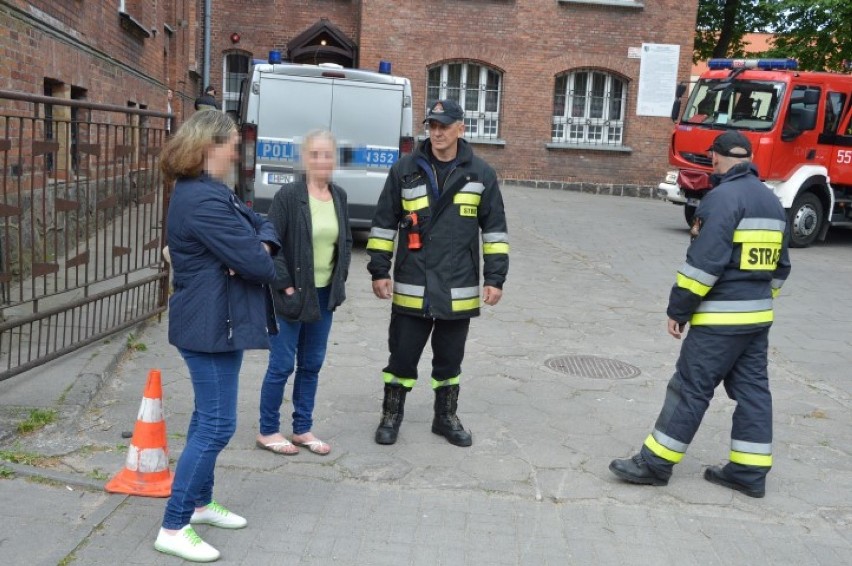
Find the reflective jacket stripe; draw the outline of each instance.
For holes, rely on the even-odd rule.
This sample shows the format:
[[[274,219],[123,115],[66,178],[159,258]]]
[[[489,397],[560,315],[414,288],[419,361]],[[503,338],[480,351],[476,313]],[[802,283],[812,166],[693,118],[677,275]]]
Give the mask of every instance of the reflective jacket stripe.
[[[402,205],[405,211],[414,211],[426,208],[429,206],[429,201],[427,196],[425,196],[412,200],[408,200],[402,199]]]
[[[663,459],[673,463],[677,463],[681,461],[688,445],[679,442],[656,430],[654,430],[645,440],[644,445],[654,454]],[[680,450],[675,449],[680,447]]]
[[[677,277],[677,286],[692,292],[697,295],[703,297],[707,294],[718,279],[718,276],[713,275],[695,267],[685,262],[678,272]]]
[[[456,288],[451,288],[451,299],[459,299],[477,297],[479,296],[479,286],[470,286],[472,287]]]
[[[458,312],[478,309],[480,306],[480,300],[478,296],[474,298],[466,299],[455,299],[451,301],[451,308],[453,312]]]
[[[770,299],[759,299],[757,300],[743,300],[739,301],[733,300],[728,301],[714,300],[706,301],[702,302],[696,310],[697,313],[743,313],[763,311],[772,309],[773,301]]]
[[[412,297],[400,294],[394,293],[392,300],[393,304],[408,308],[422,310],[424,305],[424,299],[421,297]]]
[[[465,204],[474,206],[478,206],[481,201],[481,196],[476,194],[457,193],[453,199],[453,204]]]
[[[501,242],[508,243],[508,234],[505,232],[492,232],[488,233],[482,233],[481,237],[484,244],[485,243],[490,243]]]
[[[442,387],[450,386],[455,385],[459,385],[460,381],[460,376],[457,376],[443,380],[437,380],[432,377],[432,386],[433,390]]]
[[[786,221],[773,218],[743,218],[738,224],[736,230],[763,230],[784,232],[786,228]]]
[[[509,254],[509,244],[505,243],[483,243],[483,255],[492,254]]]
[[[730,461],[736,463],[749,466],[762,467],[772,467],[772,448],[771,443],[757,443],[732,439],[731,444]]]
[[[394,292],[417,297],[423,297],[425,293],[425,288],[424,286],[408,284],[399,282],[394,282],[393,286]]]
[[[406,378],[395,376],[394,374],[387,372],[383,372],[382,376],[385,383],[392,385],[400,385],[410,390],[412,389],[414,385],[416,380],[413,378]]]
[[[705,285],[694,279],[688,277],[679,272],[677,275],[676,283],[678,287],[689,291],[701,297],[707,296],[712,287]]]
[[[762,299],[747,301],[705,301],[701,303],[690,321],[692,325],[743,325],[767,323],[773,322],[772,299]]]
[[[415,200],[428,194],[428,187],[424,184],[412,188],[402,189],[401,194],[403,200]]]
[[[425,286],[407,284],[398,282],[394,282],[393,286],[394,290],[392,302],[397,305],[408,308],[422,310],[424,307],[424,302]]]
[[[459,192],[474,193],[481,195],[484,191],[485,188],[483,183],[479,182],[468,182],[461,188]]]
[[[373,227],[370,232],[370,236],[367,243],[367,249],[392,252],[393,251],[394,239],[396,235],[396,230],[385,229],[376,227]]]
[[[739,230],[735,230],[733,238],[734,243],[771,243],[782,244],[784,232],[760,230],[749,230],[745,231]]]

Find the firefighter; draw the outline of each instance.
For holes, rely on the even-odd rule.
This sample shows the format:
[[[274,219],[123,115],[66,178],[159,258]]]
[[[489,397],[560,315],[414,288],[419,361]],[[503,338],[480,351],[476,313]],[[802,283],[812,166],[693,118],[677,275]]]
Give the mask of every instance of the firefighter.
[[[462,425],[456,413],[462,361],[471,318],[480,315],[480,299],[487,305],[497,305],[502,295],[502,287],[507,274],[509,245],[503,204],[494,169],[476,156],[464,138],[464,112],[457,102],[442,99],[431,106],[424,122],[428,124],[429,138],[420,144],[413,154],[402,157],[391,168],[377,206],[367,247],[374,294],[381,299],[393,299],[389,330],[389,363],[383,370],[384,396],[381,420],[374,439],[379,444],[395,444],[403,417],[405,398],[417,379],[417,365],[430,333],[433,353],[431,382],[435,395],[432,431],[458,446],[471,446],[473,437]],[[482,242],[483,287],[480,292],[480,238]]]
[[[626,482],[659,486],[668,484],[674,465],[682,459],[698,428],[716,388],[722,382],[728,396],[737,403],[732,420],[729,464],[708,467],[703,475],[707,481],[756,497],[765,496],[765,481],[772,464],[772,403],[767,374],[768,333],[773,320],[772,302],[790,272],[787,244],[786,214],[777,197],[759,180],[757,169],[750,162],[752,150],[749,140],[735,130],[718,135],[710,148],[714,172],[720,176],[720,183],[699,203],[686,260],[678,272],[667,309],[669,334],[679,340],[687,323],[691,324],[672,378],[669,382],[663,407],[640,452],[629,459],[614,459],[608,468]]]

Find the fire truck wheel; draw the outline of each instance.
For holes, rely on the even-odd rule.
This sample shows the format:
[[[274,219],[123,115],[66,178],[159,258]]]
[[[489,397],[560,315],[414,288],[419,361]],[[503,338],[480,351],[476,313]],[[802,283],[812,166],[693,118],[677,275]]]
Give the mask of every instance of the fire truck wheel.
[[[692,227],[693,222],[695,214],[697,207],[689,205],[684,205],[684,215],[686,222],[689,227]]]
[[[815,241],[821,232],[824,220],[822,203],[818,197],[810,191],[798,195],[788,213],[791,230],[790,246],[797,248],[807,247]]]

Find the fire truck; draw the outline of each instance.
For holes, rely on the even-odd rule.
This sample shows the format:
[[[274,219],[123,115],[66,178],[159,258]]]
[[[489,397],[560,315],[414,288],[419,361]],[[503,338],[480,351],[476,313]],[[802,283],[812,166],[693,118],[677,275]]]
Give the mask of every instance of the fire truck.
[[[678,169],[667,172],[665,181],[659,185],[658,196],[683,207],[686,221],[690,225],[701,198],[711,189],[711,159],[708,149],[717,135],[726,130],[739,130],[752,142],[753,161],[766,185],[776,194],[787,211],[791,233],[790,246],[805,247],[825,238],[830,225],[852,226],[852,75],[798,71],[796,61],[789,59],[712,59],[694,87],[681,114],[681,100],[687,88],[680,84],[671,114],[675,124],[669,150],[669,163]]]

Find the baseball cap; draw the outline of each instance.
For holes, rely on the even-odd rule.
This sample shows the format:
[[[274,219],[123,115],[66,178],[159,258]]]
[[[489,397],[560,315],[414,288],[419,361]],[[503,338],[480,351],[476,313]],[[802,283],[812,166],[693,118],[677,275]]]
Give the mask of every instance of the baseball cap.
[[[434,120],[446,125],[463,120],[464,116],[464,112],[458,103],[452,100],[437,100],[430,108],[423,123]]]
[[[727,131],[716,137],[713,143],[708,150],[723,156],[739,158],[751,157],[752,153],[752,146],[748,139],[741,133],[737,131]]]

